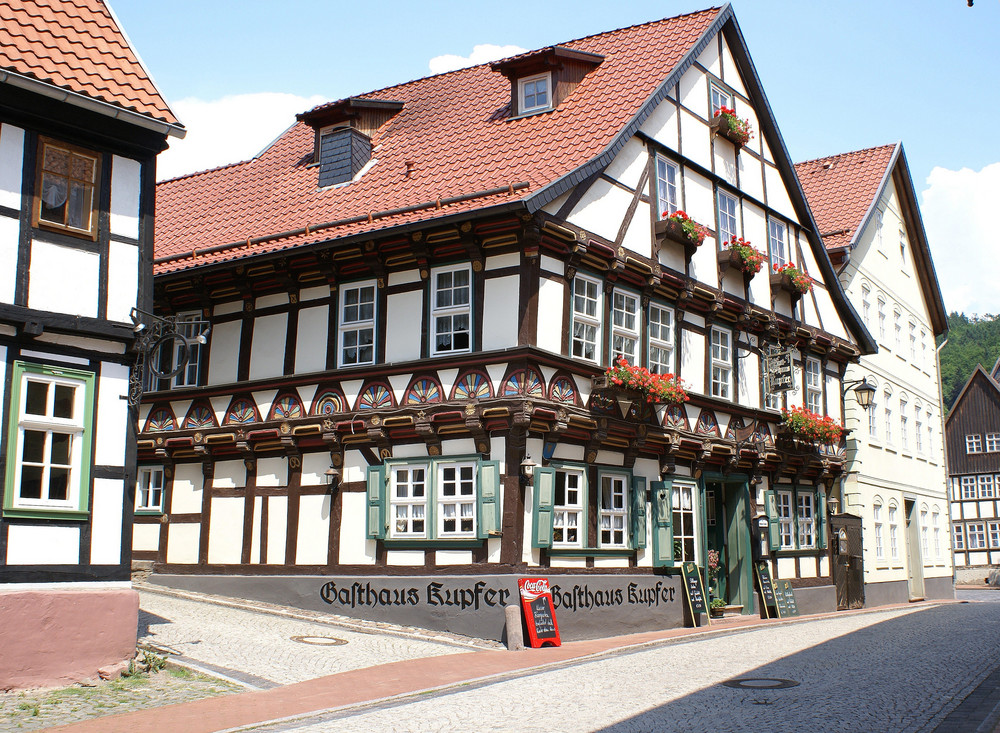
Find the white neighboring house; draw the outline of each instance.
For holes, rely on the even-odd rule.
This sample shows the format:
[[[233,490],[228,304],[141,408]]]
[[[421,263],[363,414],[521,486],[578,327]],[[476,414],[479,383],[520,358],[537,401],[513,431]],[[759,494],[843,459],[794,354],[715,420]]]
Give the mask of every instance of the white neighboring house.
[[[101,2],[13,0],[3,4],[4,41],[0,45],[0,409],[0,472],[3,482],[0,522],[0,689],[53,685],[95,676],[100,667],[122,661],[135,652],[138,597],[130,582],[130,549],[135,461],[135,415],[127,403],[135,336],[129,312],[137,306],[150,311],[155,163],[168,135],[183,136],[184,131],[159,94],[109,8]]]
[[[846,380],[868,380],[877,390],[871,407],[866,413],[852,397],[845,402],[845,425],[853,431],[848,442],[848,466],[842,485],[843,511],[863,518],[865,595],[867,606],[926,598],[953,597],[953,589],[939,368],[934,340],[948,329],[945,310],[902,145],[898,143],[796,164],[796,169],[832,261],[849,298],[878,344],[878,352],[848,366]]]

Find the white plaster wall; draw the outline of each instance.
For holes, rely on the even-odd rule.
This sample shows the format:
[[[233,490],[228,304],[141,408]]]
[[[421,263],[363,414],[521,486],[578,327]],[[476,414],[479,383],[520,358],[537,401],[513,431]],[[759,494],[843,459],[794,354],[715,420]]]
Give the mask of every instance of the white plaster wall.
[[[399,285],[416,283],[421,280],[419,270],[412,270],[390,273],[388,277],[387,283],[389,287],[393,287]]]
[[[8,565],[74,565],[79,563],[80,526],[54,526],[9,524],[8,529],[7,556],[6,561]]]
[[[721,77],[722,72],[721,67],[721,61],[718,47],[716,43],[709,43],[698,57],[698,63],[707,69],[712,74],[717,77]]]
[[[287,486],[288,482],[288,461],[287,457],[271,457],[269,458],[260,458],[257,462],[257,476],[256,485],[259,487],[272,487]]]
[[[657,107],[643,123],[640,130],[665,146],[675,150],[679,150],[678,125],[674,103],[668,99]]]
[[[545,255],[541,255],[539,261],[540,271],[554,273],[560,275],[565,275],[565,263],[561,260]]]
[[[288,293],[277,293],[259,297],[255,300],[255,306],[256,310],[261,310],[267,308],[281,305],[285,305],[289,303],[289,298]]]
[[[226,461],[220,461],[215,464],[215,468],[212,480],[212,487],[217,489],[236,488],[242,488],[246,486],[246,466],[242,460],[230,460]]]
[[[679,83],[681,104],[704,119],[708,118],[708,82],[703,72],[693,65],[682,76]]]
[[[267,501],[267,497],[257,496],[252,501],[252,509],[250,547],[249,562],[252,564],[260,563],[261,553],[262,510],[263,504]]]
[[[232,301],[215,305],[212,311],[214,316],[219,316],[242,312],[244,305],[242,300],[237,301]]]
[[[110,213],[110,229],[112,234],[138,239],[139,235],[139,210],[141,183],[141,165],[138,161],[114,155],[112,164]]]
[[[630,193],[614,186],[608,181],[601,179],[596,181],[584,195],[568,218],[569,222],[612,241],[616,239],[617,232],[632,198]]]
[[[0,127],[0,205],[17,210],[21,210],[22,170],[24,151],[24,130],[9,124],[3,123]]]
[[[118,565],[122,560],[122,526],[125,495],[124,490],[124,480],[98,479],[93,480],[91,520],[91,563],[97,565]]]
[[[319,452],[317,453],[303,453],[302,458],[300,485],[305,486],[326,485],[325,471],[329,468],[331,463],[329,452]]]
[[[449,565],[467,565],[472,563],[472,554],[471,550],[439,550],[435,552],[435,563],[440,566]]]
[[[295,374],[301,374],[320,371],[326,368],[327,341],[329,334],[329,309],[326,305],[317,307],[302,309],[298,315],[298,324],[295,350]]]
[[[133,552],[149,552],[158,550],[161,524],[147,524],[133,524],[132,548]]]
[[[199,552],[201,523],[172,523],[167,526],[167,545],[166,562],[172,564],[197,564]]]
[[[261,416],[265,419],[277,394],[277,390],[264,390],[251,393],[252,397]]]
[[[20,229],[18,220],[11,218],[0,216],[0,302],[12,304],[15,298],[16,279],[17,273],[18,241]]]
[[[213,564],[239,564],[241,560],[244,531],[244,512],[245,500],[241,497],[216,497],[212,499],[208,549],[208,563]]]
[[[761,201],[765,200],[764,179],[764,175],[762,166],[759,160],[748,156],[740,155],[738,159],[740,173],[739,177],[741,189],[749,195]]]
[[[366,492],[346,492],[341,494],[342,510],[342,517],[340,533],[339,562],[343,565],[375,565],[375,541],[366,539],[366,521],[367,501]]]
[[[176,464],[174,471],[174,477],[172,485],[170,512],[182,514],[189,513],[200,513],[202,509],[202,498],[204,478],[202,472],[201,464],[185,464]]]
[[[795,213],[793,208],[786,188],[776,167],[767,164],[764,171],[765,177],[765,184],[768,192],[767,203],[770,207],[792,221],[796,221]]]
[[[423,566],[425,562],[424,552],[420,551],[398,550],[388,550],[386,553],[386,563],[390,566]]]
[[[681,333],[681,353],[680,376],[690,391],[705,394],[705,387],[704,361],[705,357],[705,340],[702,335],[689,330],[685,329]]]
[[[266,497],[268,504],[268,518],[266,544],[266,551],[264,555],[264,562],[268,564],[284,564],[286,549],[287,512],[288,500],[287,496],[277,496],[273,497]]]
[[[684,155],[705,168],[710,169],[712,164],[709,128],[704,119],[695,116],[685,110],[680,111],[681,119],[681,138],[683,142],[681,151]],[[703,98],[701,108],[707,108],[707,99]]]
[[[518,342],[518,320],[519,276],[514,276],[488,279],[485,282],[485,302],[490,305],[483,311],[483,351],[515,347]]]
[[[253,380],[270,377],[279,376],[283,374],[287,322],[288,316],[286,312],[272,315],[255,318],[251,350],[249,373],[249,378]]]
[[[241,321],[235,321],[215,325],[211,334],[210,345],[209,373],[207,383],[211,385],[235,382],[237,380],[239,351],[241,332]]]
[[[89,317],[98,317],[100,274],[100,257],[98,253],[54,244],[36,239],[31,244],[31,261],[29,267],[28,308]],[[72,287],[67,287],[67,283],[72,283]]]
[[[111,240],[109,247],[107,319],[119,322],[129,322],[131,309],[137,305],[139,270],[139,246]]]
[[[304,288],[299,291],[299,301],[302,302],[322,298],[329,297],[331,293],[331,288],[327,285],[308,288]]]
[[[606,174],[630,188],[635,189],[647,164],[648,156],[645,145],[637,138],[633,137],[624,146],[606,170]],[[672,105],[659,105],[666,108],[668,117],[672,111]]]
[[[519,253],[511,253],[507,254],[491,256],[486,258],[484,271],[490,271],[498,269],[517,267],[520,265],[521,257]]]
[[[306,495],[299,498],[299,516],[297,538],[297,547],[295,563],[299,565],[325,565],[328,561],[330,510],[330,495]]]
[[[129,429],[128,402],[125,398],[128,394],[129,368],[124,365],[102,361],[98,387],[95,452],[95,465],[116,466],[123,466],[126,458],[126,442]]]
[[[563,283],[547,279],[542,277],[539,282],[538,303],[537,344],[539,348],[555,353],[561,353],[562,347],[564,300],[566,289]]]
[[[651,204],[641,201],[637,203],[636,209],[623,238],[622,245],[625,249],[635,252],[650,259],[653,255],[651,234],[652,230],[651,219]]]
[[[423,292],[419,290],[387,296],[386,362],[412,361],[420,358],[420,340],[423,315]]]

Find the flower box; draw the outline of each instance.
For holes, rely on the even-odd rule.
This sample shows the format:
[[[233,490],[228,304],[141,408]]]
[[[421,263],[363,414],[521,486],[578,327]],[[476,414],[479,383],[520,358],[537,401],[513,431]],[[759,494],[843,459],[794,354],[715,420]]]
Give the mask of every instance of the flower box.
[[[719,269],[723,272],[731,268],[741,272],[747,281],[762,270],[766,255],[755,248],[747,241],[741,238],[734,238],[725,244],[723,249],[718,252]]]
[[[679,210],[654,224],[654,230],[657,236],[669,239],[684,246],[685,250],[685,258],[689,260],[697,248],[703,243],[705,238],[711,233],[707,228],[691,219],[685,212]]]
[[[787,264],[781,267],[774,265],[775,272],[770,275],[770,281],[773,288],[786,291],[790,294],[793,304],[804,295],[812,291],[813,285],[813,279],[791,264]]]
[[[710,122],[710,129],[715,135],[723,137],[733,143],[737,152],[748,143],[753,134],[748,119],[741,119],[737,117],[735,111],[726,107],[722,107],[716,113],[714,117]]]
[[[594,377],[594,388],[616,389],[628,396],[633,393],[636,400],[654,404],[679,404],[688,400],[688,396],[680,379],[671,374],[654,374],[644,367],[633,366],[623,357],[619,357],[615,365],[607,369],[603,378]],[[597,380],[601,380],[600,386]]]
[[[782,410],[781,422],[778,427],[780,434],[798,441],[814,444],[827,444],[834,445],[839,443],[844,432],[843,427],[831,417],[818,415],[802,407],[794,407]]]

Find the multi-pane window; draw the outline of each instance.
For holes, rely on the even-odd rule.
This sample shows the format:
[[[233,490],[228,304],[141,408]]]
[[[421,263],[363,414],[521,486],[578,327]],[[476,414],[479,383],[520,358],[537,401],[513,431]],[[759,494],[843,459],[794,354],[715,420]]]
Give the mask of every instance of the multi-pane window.
[[[440,537],[475,537],[476,497],[476,465],[472,463],[456,463],[452,464],[442,463],[437,466],[437,491],[438,533]]]
[[[343,285],[340,290],[340,323],[339,327],[340,347],[340,367],[374,364],[375,358],[374,334],[375,330],[375,300],[376,288],[374,281],[366,283]]]
[[[879,336],[880,341],[884,341],[886,337],[885,321],[886,317],[885,312],[885,301],[880,295],[877,300],[877,312]]]
[[[987,545],[986,540],[985,524],[981,522],[972,522],[967,525],[967,541],[969,550],[986,549]]]
[[[726,330],[713,326],[711,330],[711,390],[712,396],[730,400],[732,393],[732,379],[733,373],[731,339],[731,333]]]
[[[1000,548],[1000,522],[988,522],[989,540],[989,544],[991,548]]]
[[[985,446],[987,452],[1000,452],[1000,433],[985,433]]]
[[[876,559],[883,560],[885,556],[884,547],[883,531],[882,512],[882,505],[876,502],[873,506],[873,522],[875,542]]]
[[[914,426],[915,450],[919,453],[923,453],[923,432],[922,411],[918,406],[914,413]]]
[[[805,407],[809,410],[818,414],[822,412],[822,395],[823,383],[821,367],[821,362],[817,359],[807,357],[805,365]]]
[[[782,223],[773,219],[768,219],[769,237],[769,241],[772,265],[783,266],[789,262],[787,236],[786,226]]]
[[[982,452],[982,442],[980,434],[968,434],[965,436],[966,448],[967,453],[978,453]]]
[[[813,548],[815,545],[815,528],[814,497],[812,493],[797,492],[796,496],[798,535],[798,546],[803,549],[808,548]]]
[[[961,497],[963,500],[974,499],[976,498],[977,483],[976,476],[961,476]]]
[[[925,330],[921,329],[921,366],[926,368],[927,356],[927,345],[926,341],[927,337],[927,334]]]
[[[873,399],[868,411],[867,420],[868,418],[868,432],[870,437],[874,439],[878,439],[878,407],[877,402]]]
[[[866,325],[870,325],[870,312],[871,308],[870,297],[870,289],[867,285],[863,285],[861,290],[862,294],[862,314],[863,320]]]
[[[912,363],[917,364],[917,344],[916,327],[912,320],[909,324],[909,335],[910,355]]]
[[[965,550],[964,539],[964,534],[962,525],[958,524],[953,526],[953,546],[955,550]]]
[[[908,402],[901,397],[899,404],[900,432],[900,444],[902,449],[907,450],[908,448],[908,417],[907,412]]]
[[[678,165],[669,161],[661,155],[656,155],[656,185],[657,207],[659,218],[665,218],[679,210],[679,191],[680,171]]]
[[[432,355],[469,352],[471,348],[471,269],[467,264],[458,268],[440,269],[433,272],[431,297]]]
[[[710,85],[711,110],[713,117],[722,107],[733,108],[733,96],[714,83]]]
[[[137,474],[136,498],[135,511],[161,511],[163,506],[164,472],[162,467],[139,467]]]
[[[196,340],[203,332],[207,326],[200,311],[177,314],[176,321],[176,332],[186,339],[186,343],[179,339],[175,339],[171,365],[177,365],[183,360],[186,354],[187,361],[173,378],[172,387],[198,386],[199,382],[203,353],[203,345]]]
[[[601,295],[600,284],[595,280],[578,275],[574,280],[573,289],[573,307],[572,356],[594,362],[598,362],[600,358],[599,348],[601,325]]]
[[[675,482],[672,488],[672,521],[674,545],[673,550],[675,564],[685,561],[696,561],[695,518],[694,495],[695,489],[692,485]]]
[[[519,112],[524,113],[547,109],[551,106],[550,95],[550,75],[547,73],[519,79]]]
[[[994,498],[994,476],[991,474],[982,474],[977,477],[978,491],[978,498]]]
[[[390,484],[389,501],[391,519],[390,524],[390,538],[427,538],[427,510],[428,494],[427,489],[428,467],[424,465],[405,465],[392,468]]]
[[[889,537],[890,555],[893,560],[897,560],[899,556],[898,537],[898,508],[894,505],[890,505],[888,509]]]
[[[648,369],[652,372],[658,374],[674,373],[674,331],[673,310],[652,303],[649,307],[648,322]]]
[[[898,308],[893,311],[894,322],[893,320],[894,344],[894,348],[897,353],[901,353],[902,346],[901,343],[901,325],[900,320],[901,314]]]
[[[99,177],[99,159],[97,154],[77,147],[42,138],[39,145],[38,168],[39,183],[34,206],[34,222],[39,225],[61,230],[69,233],[96,238],[97,225],[96,204],[96,188]]]
[[[552,544],[556,547],[582,547],[586,530],[584,519],[584,502],[586,494],[586,485],[583,471],[576,469],[557,469],[555,473],[555,483],[554,487]]]
[[[928,409],[927,418],[928,423],[927,426],[927,454],[929,458],[934,459],[933,426],[930,412]]]
[[[893,442],[893,412],[890,405],[891,393],[887,390],[884,394],[884,422],[885,440],[888,444]]]
[[[737,206],[737,202],[736,198],[720,190],[718,194],[718,236],[717,240],[720,246],[724,245],[732,239],[738,237]]]
[[[937,559],[941,557],[940,535],[940,530],[939,521],[940,517],[939,512],[935,511],[932,514],[933,535],[934,549],[934,555]]]
[[[794,520],[792,512],[792,502],[793,494],[789,491],[779,491],[776,496],[777,502],[777,511],[779,526],[780,547],[783,549],[790,549],[794,548],[794,541],[793,530]]]
[[[900,227],[899,234],[899,239],[900,253],[901,259],[905,264],[906,256],[906,247],[907,241],[905,231]]]
[[[920,512],[920,526],[921,542],[923,557],[926,561],[929,555],[929,536],[928,513],[925,509]]]
[[[612,361],[616,361],[619,356],[623,356],[632,364],[638,364],[639,324],[639,299],[637,295],[616,289],[614,289],[612,299]]]
[[[599,528],[600,544],[602,548],[614,547],[623,548],[627,546],[627,477],[613,474],[602,474],[600,488]]]

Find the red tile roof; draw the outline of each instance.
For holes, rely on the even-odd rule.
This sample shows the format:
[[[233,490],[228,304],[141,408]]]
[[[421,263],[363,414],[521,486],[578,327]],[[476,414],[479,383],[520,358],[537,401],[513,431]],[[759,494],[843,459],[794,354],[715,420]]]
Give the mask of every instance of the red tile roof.
[[[795,169],[826,248],[832,250],[849,246],[857,235],[867,213],[877,197],[898,145],[893,144],[797,163]]]
[[[318,169],[311,166],[315,132],[300,121],[258,157],[241,163],[160,183],[157,187],[156,274],[160,274],[502,204],[526,199],[604,152],[720,15],[717,8],[595,35],[561,45],[570,49],[599,54],[604,58],[555,111],[510,120],[510,82],[487,63],[363,94],[361,98],[402,101],[404,107],[372,136],[374,165],[357,180],[342,186],[318,189]],[[301,233],[259,243],[233,244],[295,230]],[[305,227],[333,221],[346,223],[305,234]],[[367,214],[406,207],[415,209],[384,218]],[[437,202],[448,197],[470,197],[439,208]],[[214,251],[192,257],[188,253],[208,248]],[[407,161],[415,165],[407,177]]]
[[[180,124],[159,93],[108,7],[100,0],[4,0],[0,5],[0,68],[126,109],[174,126]]]

